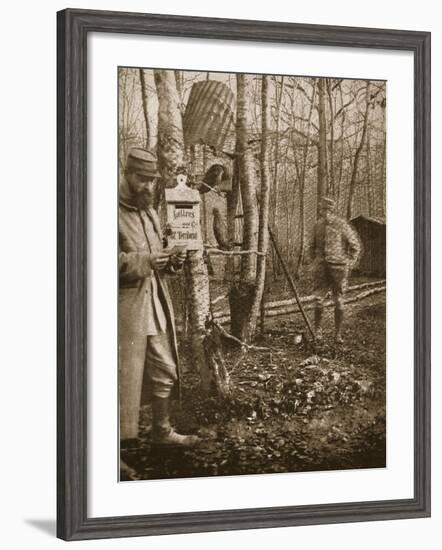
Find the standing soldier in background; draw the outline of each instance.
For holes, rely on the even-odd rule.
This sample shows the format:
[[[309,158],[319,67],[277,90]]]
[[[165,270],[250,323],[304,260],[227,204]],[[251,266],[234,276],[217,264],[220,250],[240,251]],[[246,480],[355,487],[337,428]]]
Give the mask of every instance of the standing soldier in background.
[[[198,437],[177,434],[171,426],[169,416],[171,394],[178,380],[178,354],[173,309],[165,278],[165,274],[172,274],[181,268],[186,256],[185,250],[174,253],[163,248],[163,239],[158,216],[153,207],[156,183],[159,177],[156,156],[147,150],[136,148],[130,150],[119,192],[119,385],[120,407],[120,443],[125,446],[138,437],[138,427],[143,378],[146,370],[152,404],[152,444],[190,446],[198,441]]]
[[[335,215],[335,200],[326,197],[322,199],[321,216],[315,225],[313,250],[314,254],[313,271],[316,300],[315,307],[315,324],[316,336],[318,340],[322,339],[322,325],[324,300],[328,290],[332,291],[335,308],[335,340],[339,343],[343,342],[342,332],[344,319],[344,296],[348,283],[348,279],[350,272],[358,262],[361,251],[361,246],[359,238],[356,232],[347,221]]]

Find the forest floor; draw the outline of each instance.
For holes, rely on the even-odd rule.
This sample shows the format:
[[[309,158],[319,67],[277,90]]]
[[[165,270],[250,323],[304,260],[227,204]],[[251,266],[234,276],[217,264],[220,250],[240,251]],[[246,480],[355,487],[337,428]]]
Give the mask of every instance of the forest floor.
[[[198,390],[198,377],[190,371],[182,372],[182,406],[174,411],[173,420],[178,432],[199,434],[203,442],[191,449],[162,449],[151,446],[149,428],[151,419],[149,405],[142,406],[139,443],[121,451],[121,458],[136,471],[139,479],[156,479],[286,472],[296,472],[385,467],[385,294],[381,293],[348,305],[344,344],[336,345],[333,339],[333,308],[328,308],[324,321],[324,340],[314,350],[308,342],[295,343],[302,327],[292,316],[280,317],[266,324],[266,333],[257,339],[256,346],[267,347],[268,351],[248,351],[231,373],[233,389],[230,398],[224,401],[205,396]],[[225,355],[230,368],[238,362],[241,350],[228,348]]]

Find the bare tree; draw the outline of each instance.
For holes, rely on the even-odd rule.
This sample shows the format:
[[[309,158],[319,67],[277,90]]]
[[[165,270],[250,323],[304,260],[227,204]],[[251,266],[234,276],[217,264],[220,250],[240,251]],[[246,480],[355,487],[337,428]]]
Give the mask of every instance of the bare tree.
[[[139,72],[141,89],[141,98],[146,131],[146,149],[153,150],[155,145],[153,138],[153,134],[151,126],[149,122],[149,102],[148,87],[146,73],[146,69],[139,68]]]
[[[327,129],[325,111],[325,79],[319,78],[317,83],[318,93],[318,111],[319,127],[318,150],[317,184],[317,211],[319,215],[321,198],[326,195],[328,186],[327,183]]]
[[[339,209],[340,209],[341,195],[342,185],[343,179],[344,161],[345,143],[343,138],[346,120],[346,112],[347,111],[343,110],[339,113],[335,113],[334,120],[337,120],[339,116],[341,117],[339,147],[340,152],[339,157],[339,173],[337,183],[335,186],[335,196],[337,203]],[[344,103],[342,87],[342,82],[340,82],[338,87],[339,93],[340,104],[342,107]]]
[[[129,149],[134,146],[139,146],[143,145],[143,121],[141,115],[142,106],[138,100],[139,89],[138,88],[139,84],[138,71],[135,69],[119,68],[119,148],[119,165],[121,170],[123,168]]]
[[[349,185],[349,195],[347,209],[347,218],[350,219],[352,214],[352,209],[353,199],[355,194],[359,161],[362,150],[367,132],[369,108],[370,104],[370,82],[368,79],[366,83],[365,98],[366,103],[365,107],[365,111],[363,116],[361,136],[359,143],[357,146],[353,162],[351,177]]]
[[[279,136],[284,88],[284,76],[281,76],[278,93],[278,85],[276,77],[274,77],[275,99],[276,104],[274,110],[275,139],[274,140],[274,159],[273,182],[273,194],[274,210],[273,225],[275,228],[276,239],[278,236],[278,228],[274,221],[278,218],[279,204],[279,187],[278,183],[279,171],[279,166],[280,160],[279,155],[280,141]]]
[[[307,138],[304,142],[302,161],[302,171],[300,181],[300,198],[299,211],[301,231],[300,234],[300,245],[298,261],[296,271],[297,275],[304,259],[306,243],[305,216],[305,188],[307,165],[310,143],[310,139]],[[307,122],[307,136],[309,136],[310,132],[313,110],[317,88],[317,79],[315,79],[313,86]]]
[[[329,111],[329,128],[330,132],[329,149],[329,186],[328,193],[334,196],[336,192],[335,185],[334,160],[334,121],[334,111],[335,113],[334,105],[333,86],[332,79],[326,78],[326,83]]]

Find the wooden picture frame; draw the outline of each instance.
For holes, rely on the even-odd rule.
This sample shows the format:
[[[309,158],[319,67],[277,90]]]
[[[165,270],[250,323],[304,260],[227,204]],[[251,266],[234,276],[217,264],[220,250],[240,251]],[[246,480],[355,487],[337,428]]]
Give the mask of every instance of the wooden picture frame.
[[[57,485],[58,489],[57,518],[57,536],[66,540],[73,540],[196,532],[425,517],[430,516],[430,33],[422,32],[255,21],[67,9],[58,13],[58,61],[58,119],[58,185],[57,194],[58,246],[57,250],[58,266],[58,353]],[[87,306],[87,37],[90,32],[137,34],[299,44],[411,51],[414,57],[414,199],[415,203],[414,272],[414,350],[414,498],[398,500],[360,502],[164,514],[92,518],[87,515]]]

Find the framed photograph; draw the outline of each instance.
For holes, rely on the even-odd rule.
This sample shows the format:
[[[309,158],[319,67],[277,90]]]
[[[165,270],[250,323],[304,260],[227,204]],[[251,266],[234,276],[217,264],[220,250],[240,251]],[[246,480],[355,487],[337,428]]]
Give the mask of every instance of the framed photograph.
[[[57,536],[72,540],[427,517],[430,513],[430,33],[424,32],[67,9],[58,13],[58,289]]]

